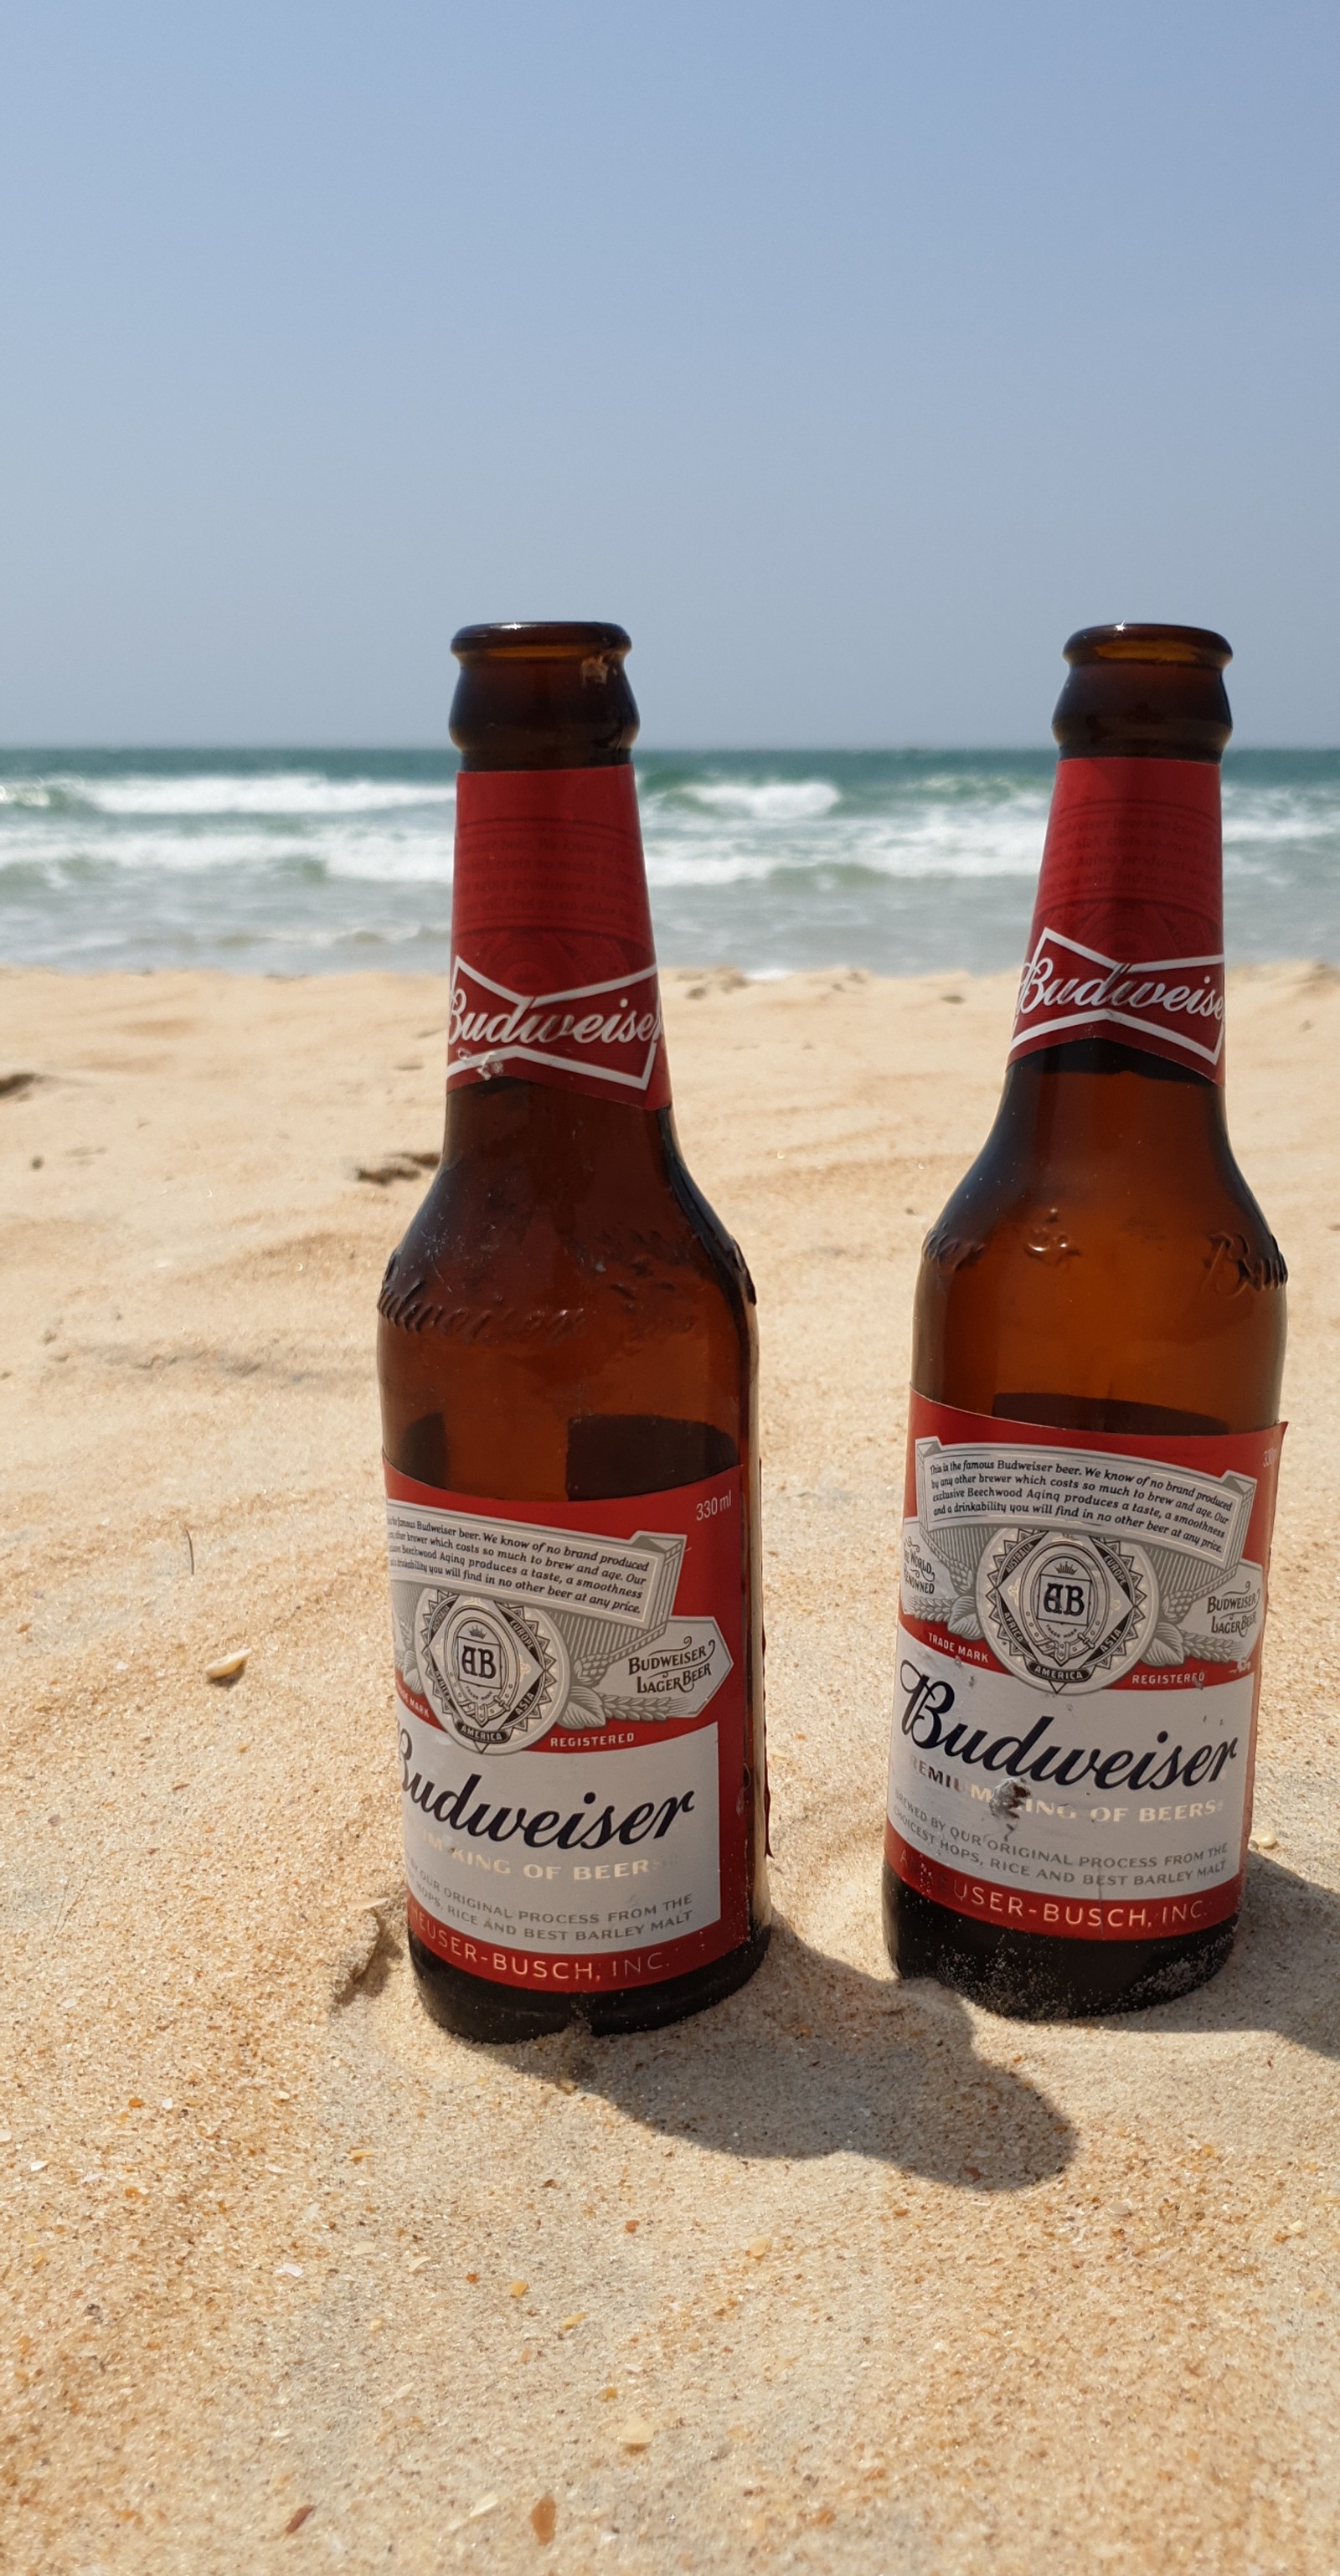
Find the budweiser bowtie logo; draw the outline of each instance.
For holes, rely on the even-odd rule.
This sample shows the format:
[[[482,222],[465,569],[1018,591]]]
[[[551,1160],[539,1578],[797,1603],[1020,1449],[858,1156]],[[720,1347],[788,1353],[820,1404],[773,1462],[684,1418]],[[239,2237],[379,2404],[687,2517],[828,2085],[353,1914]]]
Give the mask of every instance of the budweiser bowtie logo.
[[[616,1095],[647,1103],[657,1084],[662,1028],[656,966],[616,978],[542,993],[519,992],[483,973],[459,955],[453,965],[448,1036],[448,1083],[494,1078],[507,1072],[581,1076]]]
[[[1219,1073],[1224,1037],[1224,963],[1222,955],[1126,962],[1106,955],[1061,932],[1046,927],[1038,939],[1022,976],[1010,1056],[1106,1027],[1156,1051],[1192,1062],[1211,1075]]]

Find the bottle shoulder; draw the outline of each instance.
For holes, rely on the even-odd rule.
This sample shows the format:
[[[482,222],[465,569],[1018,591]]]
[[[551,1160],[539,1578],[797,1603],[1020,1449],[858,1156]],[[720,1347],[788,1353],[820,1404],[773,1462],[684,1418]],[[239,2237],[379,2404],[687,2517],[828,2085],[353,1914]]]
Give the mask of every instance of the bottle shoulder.
[[[1008,1083],[991,1134],[949,1199],[927,1242],[929,1258],[957,1262],[995,1237],[1018,1238],[1025,1255],[1045,1259],[1047,1241],[1080,1230],[1090,1241],[1127,1239],[1133,1246],[1160,1246],[1173,1258],[1178,1247],[1226,1235],[1264,1272],[1263,1284],[1283,1285],[1283,1264],[1270,1227],[1234,1154],[1223,1114],[1222,1097],[1210,1084],[1072,1075],[1047,1085],[1021,1069]]]
[[[741,1326],[754,1293],[740,1251],[684,1168],[671,1129],[668,1150],[655,1157],[601,1155],[540,1169],[530,1160],[468,1150],[442,1162],[387,1268],[378,1305],[384,1319],[392,1324],[477,1312],[480,1317],[524,1314],[541,1331],[549,1318],[566,1332],[580,1315],[584,1328],[616,1330],[634,1316],[643,1334],[659,1319],[666,1330],[681,1331],[722,1308]]]
[[[1286,1269],[1278,1244],[1231,1150],[1218,1104],[1180,1102],[1166,1094],[1127,1125],[1112,1115],[1113,1103],[1076,1102],[1031,1126],[1004,1114],[925,1239],[915,1299],[914,1380],[923,1392],[980,1412],[1018,1413],[1079,1399],[1078,1422],[1102,1405],[1192,1427],[1254,1428],[1277,1419],[1284,1346]]]
[[[659,1138],[563,1134],[552,1119],[542,1143],[553,1151],[515,1151],[504,1136],[497,1151],[458,1150],[445,1160],[387,1267],[379,1301],[378,1349],[385,1453],[410,1474],[462,1493],[589,1498],[690,1482],[750,1453],[755,1356],[752,1310],[736,1248]]]
[[[1221,1155],[1182,1167],[1136,1157],[1125,1163],[1109,1157],[1067,1168],[1054,1162],[1032,1170],[985,1148],[950,1196],[927,1236],[922,1255],[930,1265],[952,1272],[990,1253],[1044,1263],[1101,1243],[1115,1256],[1124,1248],[1134,1262],[1195,1256],[1215,1245],[1232,1244],[1260,1287],[1283,1287],[1288,1273],[1279,1246],[1250,1186],[1226,1143]]]

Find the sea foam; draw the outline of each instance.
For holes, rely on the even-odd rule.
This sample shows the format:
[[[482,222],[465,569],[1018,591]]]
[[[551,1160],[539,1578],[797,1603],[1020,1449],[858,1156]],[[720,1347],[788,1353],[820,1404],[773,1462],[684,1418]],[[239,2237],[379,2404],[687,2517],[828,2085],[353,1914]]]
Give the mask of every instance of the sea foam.
[[[378,963],[446,966],[456,765],[451,752],[301,752],[0,753],[0,958],[16,963],[150,967],[186,963],[294,973]],[[659,951],[666,964],[730,962],[755,975],[844,962],[886,971],[1014,967],[1023,955],[1055,764],[1041,752],[638,754],[639,788]],[[1340,754],[1230,753],[1225,772],[1226,896],[1230,955],[1340,954]]]

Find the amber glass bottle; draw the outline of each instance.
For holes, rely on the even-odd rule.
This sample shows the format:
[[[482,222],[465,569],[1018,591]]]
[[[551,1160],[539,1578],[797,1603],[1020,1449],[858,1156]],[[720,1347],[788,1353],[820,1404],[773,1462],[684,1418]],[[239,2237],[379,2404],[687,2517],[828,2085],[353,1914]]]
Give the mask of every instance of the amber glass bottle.
[[[1076,2016],[1150,2004],[1204,1981],[1231,1949],[1242,1885],[1285,1329],[1284,1262],[1231,1151],[1224,1116],[1218,765],[1230,731],[1223,638],[1188,627],[1124,625],[1083,630],[1065,648],[1070,671],[1053,720],[1061,762],[1004,1095],[991,1136],[926,1240],[916,1295],[902,1628],[884,1884],[888,1947],[904,1976],[932,1975],[1011,2013]]]
[[[379,1336],[412,1955],[428,2008],[452,2029],[483,2040],[520,2039],[580,2018],[599,2033],[647,2027],[701,2009],[744,1982],[766,1947],[765,1789],[758,1551],[754,1295],[744,1260],[685,1170],[671,1110],[630,757],[639,722],[624,666],[630,638],[616,625],[537,623],[465,628],[450,730],[461,752],[445,1137],[440,1169],[385,1274]]]

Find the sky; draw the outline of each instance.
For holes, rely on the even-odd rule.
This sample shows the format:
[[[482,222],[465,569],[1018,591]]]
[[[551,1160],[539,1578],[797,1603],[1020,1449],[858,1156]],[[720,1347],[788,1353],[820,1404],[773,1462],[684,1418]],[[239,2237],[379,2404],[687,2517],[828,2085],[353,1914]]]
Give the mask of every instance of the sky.
[[[1286,0],[823,0],[627,0],[618,12],[568,0],[235,0],[211,9],[147,0],[0,0],[5,139],[0,162],[0,742],[15,744],[431,744],[445,741],[455,626],[491,616],[595,616],[623,621],[648,745],[761,747],[1044,744],[1070,629],[1110,617],[1185,619],[1227,632],[1240,742],[1340,744],[1340,267],[1340,11]]]

